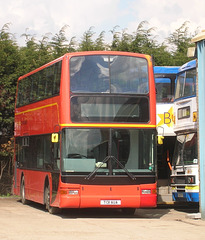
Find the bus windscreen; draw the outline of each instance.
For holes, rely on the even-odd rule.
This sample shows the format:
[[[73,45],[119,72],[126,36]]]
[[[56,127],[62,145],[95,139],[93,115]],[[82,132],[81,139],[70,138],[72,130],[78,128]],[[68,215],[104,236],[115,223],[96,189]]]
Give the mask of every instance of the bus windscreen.
[[[148,67],[147,60],[143,58],[139,58],[127,56],[117,56],[113,55],[109,56],[99,55],[93,55],[91,56],[78,56],[70,58],[70,78],[71,92],[86,93],[120,93],[147,94],[149,89],[148,82]]]

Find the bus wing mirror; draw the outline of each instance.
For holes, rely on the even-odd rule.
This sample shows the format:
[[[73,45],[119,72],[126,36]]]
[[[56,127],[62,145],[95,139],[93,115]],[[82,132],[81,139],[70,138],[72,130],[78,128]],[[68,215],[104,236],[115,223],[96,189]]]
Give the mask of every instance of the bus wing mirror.
[[[58,133],[52,133],[51,139],[52,143],[56,143],[60,140],[59,139]]]
[[[163,141],[164,137],[162,136],[158,136],[158,144],[161,145],[163,144]]]

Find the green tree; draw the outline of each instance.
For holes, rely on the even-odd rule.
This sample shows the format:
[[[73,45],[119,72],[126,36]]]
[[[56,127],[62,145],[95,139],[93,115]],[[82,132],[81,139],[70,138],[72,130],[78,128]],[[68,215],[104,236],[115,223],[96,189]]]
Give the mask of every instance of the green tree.
[[[6,143],[0,144],[0,176],[0,180],[2,179],[4,171],[6,168],[7,166],[8,170],[8,175],[11,176],[12,162],[13,155],[14,151],[14,138],[10,138]]]
[[[150,54],[150,50],[151,52],[152,48],[156,48],[157,44],[157,41],[156,41],[154,36],[153,33],[155,30],[155,28],[146,28],[146,25],[148,25],[148,22],[146,21],[142,21],[138,26],[136,32],[134,33],[131,45],[131,51],[135,52],[142,53]]]
[[[82,51],[91,51],[95,50],[95,44],[94,42],[93,37],[95,33],[94,31],[93,33],[93,27],[90,27],[88,31],[84,32],[81,42],[80,40],[79,49],[77,50]]]
[[[12,177],[11,172],[12,161],[13,151],[13,146],[12,141],[8,140],[13,136],[14,124],[14,109],[16,86],[17,80],[19,73],[19,62],[20,56],[18,47],[14,37],[9,31],[9,24],[5,24],[0,31],[0,93],[0,181],[0,194],[7,194],[11,189],[11,181]]]
[[[114,27],[113,30],[110,31],[112,35],[112,42],[110,48],[112,51],[118,51],[119,46],[120,42],[120,32],[115,30],[120,27],[118,25]]]
[[[187,50],[190,46],[194,46],[193,45],[191,42],[191,40],[193,36],[193,34],[190,34],[188,24],[189,22],[186,21],[177,29],[172,33],[169,36],[166,40],[167,40],[168,44],[171,48],[171,50],[170,51],[173,57],[173,65],[179,66],[190,60],[191,59],[187,57]]]
[[[121,34],[117,35],[119,36],[118,40],[118,44],[117,49],[119,51],[123,51],[130,52],[131,50],[132,35],[131,35],[126,32],[126,29],[123,29]]]
[[[42,38],[41,40],[36,40],[35,36],[25,33],[21,35],[23,36],[21,37],[25,37],[26,46],[20,48],[20,57],[19,61],[21,62],[20,67],[21,65],[21,75],[25,74],[45,64],[54,59],[53,54],[52,56],[51,46],[49,42],[49,34],[45,34]]]
[[[52,50],[52,54],[54,58],[57,58],[63,55],[68,52],[69,48],[69,46],[73,51],[74,50],[73,46],[74,42],[74,37],[70,43],[70,47],[69,44],[65,34],[66,34],[66,30],[68,26],[69,25],[65,25],[58,31],[60,32],[56,34],[52,37],[52,41],[50,43]]]
[[[173,62],[173,57],[169,51],[167,50],[167,46],[163,43],[161,44],[159,44],[156,48],[152,49],[151,53],[152,57],[153,55],[154,61],[155,66],[170,66],[174,65]]]
[[[99,50],[106,50],[107,46],[106,46],[104,37],[105,35],[105,31],[102,31],[97,38],[94,43],[94,50],[98,51]]]
[[[15,96],[17,79],[19,74],[19,62],[20,56],[18,47],[15,40],[12,35],[9,31],[9,24],[5,24],[0,31],[0,88],[0,130],[2,135],[12,136],[13,134],[14,111]]]
[[[75,52],[77,47],[77,43],[76,38],[75,36],[71,38],[68,45],[67,52]]]
[[[40,66],[47,63],[52,60],[53,60],[51,48],[51,46],[49,42],[49,35],[51,34],[47,34],[43,36],[42,35],[42,39],[38,41],[38,45],[37,49],[38,53],[38,61],[37,61],[39,66]]]

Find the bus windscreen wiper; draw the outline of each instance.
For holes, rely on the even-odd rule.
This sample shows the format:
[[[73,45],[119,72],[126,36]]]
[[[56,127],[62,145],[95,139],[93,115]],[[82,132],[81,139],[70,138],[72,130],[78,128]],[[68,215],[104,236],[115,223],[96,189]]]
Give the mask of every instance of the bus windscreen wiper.
[[[103,165],[105,163],[110,159],[115,161],[120,167],[120,168],[124,170],[125,172],[133,181],[136,180],[135,176],[126,169],[128,168],[125,168],[121,162],[113,156],[107,156],[94,171],[92,171],[89,175],[85,177],[85,179],[90,180]]]
[[[114,160],[117,164],[120,164],[118,165],[122,168],[120,169],[123,169],[128,176],[133,180],[136,180],[135,176],[131,173],[129,172],[127,168],[125,168],[121,162],[116,158],[114,156],[110,156],[110,158]]]

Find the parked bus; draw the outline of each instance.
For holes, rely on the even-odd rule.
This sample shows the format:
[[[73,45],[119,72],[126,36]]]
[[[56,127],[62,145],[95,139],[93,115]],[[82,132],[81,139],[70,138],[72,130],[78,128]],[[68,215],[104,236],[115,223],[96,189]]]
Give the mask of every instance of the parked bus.
[[[163,144],[157,146],[157,156],[158,176],[158,180],[159,186],[162,179],[163,183],[163,186],[166,181],[165,185],[169,185],[170,176],[171,170],[171,161],[174,149],[175,138],[175,134],[173,130],[173,103],[175,87],[176,78],[177,72],[178,74],[179,67],[173,66],[155,66],[154,71],[155,81],[157,93],[156,98],[157,103],[156,108],[156,119],[158,136],[163,136]]]
[[[162,138],[161,144],[157,144],[157,171],[158,179],[157,183],[158,203],[165,202],[172,202],[171,184],[170,179],[172,158],[174,150],[174,145],[176,136],[173,130],[173,103],[175,87],[176,77],[179,67],[173,66],[154,66],[155,83],[157,92],[156,99],[157,103],[156,108],[156,113],[157,111],[156,118],[158,138]]]
[[[172,195],[174,201],[199,202],[199,177],[197,145],[197,112],[196,89],[196,60],[192,60],[181,67],[178,74],[177,81],[174,104],[174,130],[177,135],[176,139],[175,150],[173,160],[173,166],[171,178],[172,186]]]
[[[135,208],[156,207],[156,96],[152,61],[150,56],[142,54],[119,52],[94,51],[90,52],[69,53],[19,78],[17,89],[15,113],[15,156],[14,193],[21,196],[21,200],[24,204],[29,200],[44,204],[51,214],[62,208],[119,208],[128,213],[134,213]]]

